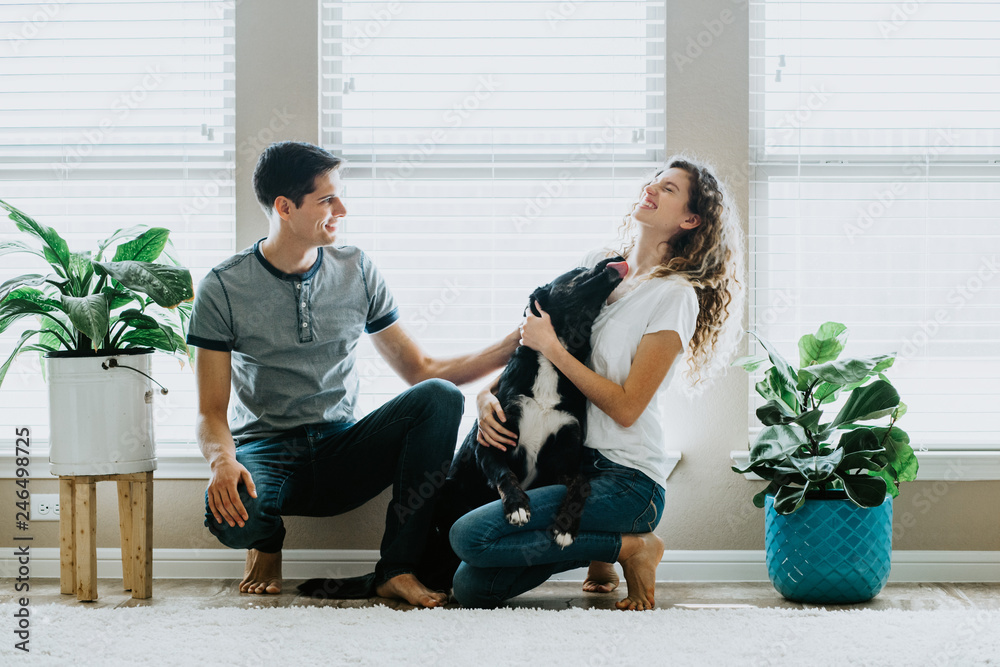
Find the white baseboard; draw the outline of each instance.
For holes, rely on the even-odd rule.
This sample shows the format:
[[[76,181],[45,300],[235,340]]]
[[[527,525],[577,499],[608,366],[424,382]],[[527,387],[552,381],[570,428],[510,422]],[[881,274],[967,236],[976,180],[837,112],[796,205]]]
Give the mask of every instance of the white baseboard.
[[[1000,582],[1000,551],[913,551],[893,551],[890,583],[941,582]],[[768,582],[764,551],[737,550],[692,551],[667,551],[658,567],[657,580],[664,582]],[[242,576],[245,552],[226,549],[153,549],[153,576],[157,579],[197,579],[238,578]],[[340,577],[364,574],[373,570],[378,554],[376,550],[322,550],[288,549],[283,552],[283,575],[290,580],[317,577]],[[59,578],[59,548],[31,548],[30,577],[35,578]],[[116,548],[98,548],[98,578],[121,578],[120,550]],[[0,578],[16,577],[19,565],[9,549],[5,549],[0,562]],[[586,570],[580,569],[557,574],[552,580],[582,581]]]

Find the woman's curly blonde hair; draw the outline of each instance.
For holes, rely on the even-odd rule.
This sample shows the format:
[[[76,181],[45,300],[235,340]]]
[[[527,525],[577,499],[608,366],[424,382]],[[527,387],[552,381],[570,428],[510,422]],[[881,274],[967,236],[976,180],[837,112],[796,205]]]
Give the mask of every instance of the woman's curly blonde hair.
[[[620,254],[627,259],[636,244],[636,225],[632,215],[643,199],[646,186],[659,180],[668,168],[684,169],[690,179],[688,209],[701,218],[700,225],[673,239],[671,256],[647,277],[683,276],[695,289],[699,304],[699,312],[695,332],[689,346],[688,367],[683,375],[694,392],[702,390],[708,381],[724,373],[740,339],[744,304],[743,248],[744,240],[738,214],[726,187],[717,179],[711,166],[682,155],[673,155],[646,184],[618,232],[622,240]]]

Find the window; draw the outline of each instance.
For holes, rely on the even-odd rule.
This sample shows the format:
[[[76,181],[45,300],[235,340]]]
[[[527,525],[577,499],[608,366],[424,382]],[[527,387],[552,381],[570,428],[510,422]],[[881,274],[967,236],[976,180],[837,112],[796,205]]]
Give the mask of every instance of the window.
[[[639,193],[641,182],[664,158],[665,5],[661,2],[592,0],[565,3],[528,1],[370,2],[348,0],[323,2],[322,133],[324,146],[347,159],[344,242],[361,246],[373,256],[400,302],[408,329],[430,353],[447,355],[477,349],[515,329],[532,289],[575,265],[586,251],[614,239],[617,227]],[[359,351],[363,409],[372,409],[400,391],[402,384],[366,342]]]
[[[941,449],[999,449],[1000,296],[1000,38],[995,30],[1000,4],[989,2],[753,2],[751,6],[751,326],[797,360],[796,341],[828,320],[843,322],[851,329],[845,357],[896,351],[900,355],[889,374],[910,410],[900,425],[910,433],[914,446]],[[751,390],[751,413],[763,401]]]
[[[72,250],[92,249],[115,230],[137,224],[169,228],[178,259],[192,271],[195,282],[234,248],[233,150],[233,3],[207,0],[178,1],[80,2],[4,4],[0,9],[5,44],[0,79],[4,92],[0,115],[0,197],[63,234]],[[159,453],[190,448],[194,442],[195,382],[190,368],[163,354],[155,357],[153,376],[171,391],[166,397],[158,395],[154,417]],[[0,392],[0,431],[13,434],[13,425],[29,425],[38,441],[48,439],[48,396],[35,353],[25,353],[10,370]],[[44,267],[36,257],[21,255],[4,255],[0,281]],[[20,330],[29,328],[24,320],[0,337],[0,356],[6,359]],[[2,218],[0,239],[20,238],[11,221]]]

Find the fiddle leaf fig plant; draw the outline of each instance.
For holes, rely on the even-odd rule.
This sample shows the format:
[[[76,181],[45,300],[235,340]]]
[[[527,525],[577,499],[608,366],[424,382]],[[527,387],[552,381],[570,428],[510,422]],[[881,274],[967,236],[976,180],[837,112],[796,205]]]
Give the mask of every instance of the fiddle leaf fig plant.
[[[72,252],[63,238],[53,229],[36,221],[1,199],[0,206],[32,243],[18,240],[0,242],[0,255],[26,253],[35,255],[48,263],[51,273],[21,275],[0,284],[0,335],[21,318],[34,316],[39,324],[22,332],[11,354],[0,368],[0,384],[18,354],[30,351],[46,354],[58,352],[70,356],[106,355],[132,348],[153,348],[176,354],[190,354],[184,341],[194,293],[190,272],[179,265],[166,249],[169,243],[169,230],[141,225],[120,229],[99,244],[96,252]],[[110,261],[105,260],[104,251],[120,240]],[[172,264],[155,263],[163,254]]]
[[[907,410],[885,372],[895,362],[895,354],[839,359],[849,331],[842,323],[825,322],[815,334],[807,334],[799,340],[799,369],[792,366],[773,345],[753,332],[767,354],[740,358],[731,363],[751,373],[770,363],[756,389],[766,402],[755,411],[763,427],[750,450],[750,463],[743,469],[732,467],[736,473],[754,473],[770,483],[752,499],[756,507],[765,507],[765,496],[773,493],[775,511],[788,515],[801,507],[808,497],[831,497],[831,491],[842,491],[859,507],[881,506],[886,494],[897,497],[899,483],[916,479],[918,464],[907,434],[895,424]],[[823,407],[846,395],[846,401],[833,418],[825,417]],[[883,425],[868,424],[880,420],[888,420]]]

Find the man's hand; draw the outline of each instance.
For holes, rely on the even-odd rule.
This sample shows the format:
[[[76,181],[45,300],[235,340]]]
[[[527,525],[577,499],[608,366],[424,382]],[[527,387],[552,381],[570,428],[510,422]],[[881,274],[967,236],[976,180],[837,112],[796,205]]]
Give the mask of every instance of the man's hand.
[[[247,469],[234,458],[228,457],[219,457],[211,464],[212,474],[207,490],[209,507],[217,522],[221,523],[223,519],[232,527],[237,524],[242,528],[248,518],[248,514],[239,497],[238,488],[238,482],[243,481],[252,497],[257,498],[254,484],[251,475]]]
[[[481,445],[495,447],[504,451],[509,447],[517,446],[517,435],[500,424],[507,420],[499,401],[488,387],[477,395],[477,405],[479,414],[477,440]]]

